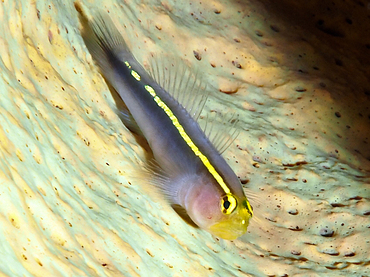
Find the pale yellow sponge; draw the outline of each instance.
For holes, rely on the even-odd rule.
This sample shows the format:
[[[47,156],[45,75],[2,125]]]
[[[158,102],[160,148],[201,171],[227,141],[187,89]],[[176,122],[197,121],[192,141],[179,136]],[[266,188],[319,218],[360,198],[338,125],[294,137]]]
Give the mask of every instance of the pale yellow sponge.
[[[368,8],[366,2],[347,3],[336,0],[326,6],[320,1],[310,1],[302,6],[294,1],[171,1],[93,1],[80,1],[81,6],[88,11],[98,10],[108,13],[121,32],[139,61],[148,65],[152,54],[177,56],[204,72],[205,81],[212,92],[203,114],[235,112],[239,114],[241,134],[224,154],[242,181],[255,212],[247,234],[232,242],[220,240],[188,224],[176,214],[163,197],[152,187],[142,168],[150,155],[120,121],[114,110],[115,102],[111,92],[95,65],[80,36],[80,25],[73,1],[55,1],[2,0],[0,7],[0,276],[304,276],[370,276],[370,246],[370,80]]]

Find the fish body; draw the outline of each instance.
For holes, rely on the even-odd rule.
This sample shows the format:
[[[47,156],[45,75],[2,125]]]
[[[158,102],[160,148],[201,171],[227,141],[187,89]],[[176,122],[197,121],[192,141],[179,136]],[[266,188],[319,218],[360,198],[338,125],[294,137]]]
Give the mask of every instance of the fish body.
[[[225,239],[236,239],[245,233],[253,212],[236,175],[211,142],[197,122],[183,105],[172,95],[161,86],[141,65],[134,57],[111,20],[106,16],[97,13],[93,19],[87,20],[87,24],[84,28],[82,34],[87,47],[104,76],[118,92],[151,148],[155,159],[161,168],[161,174],[165,175],[157,185],[161,188],[172,204],[180,205],[196,225],[212,234]]]

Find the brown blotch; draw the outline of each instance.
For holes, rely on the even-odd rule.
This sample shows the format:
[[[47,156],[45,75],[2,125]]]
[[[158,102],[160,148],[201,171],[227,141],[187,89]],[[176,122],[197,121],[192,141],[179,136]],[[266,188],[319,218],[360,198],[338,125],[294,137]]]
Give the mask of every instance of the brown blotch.
[[[257,36],[262,37],[263,37],[263,33],[261,31],[257,30],[256,29],[255,33]]]
[[[149,256],[154,257],[156,255],[152,254],[148,249],[146,251]]]
[[[198,60],[200,61],[202,59],[201,54],[197,51],[193,50],[194,57]]]
[[[302,231],[303,229],[298,226],[294,226],[296,227],[290,227],[287,229],[294,231]]]
[[[283,166],[290,167],[299,166],[307,164],[309,164],[305,161],[298,161],[298,162],[291,164],[287,163],[289,164],[283,164]]]
[[[248,179],[240,179],[241,184],[246,184],[250,181]]]
[[[308,90],[306,89],[301,87],[297,87],[294,89],[298,92],[305,92]]]
[[[241,64],[237,61],[232,61],[232,64],[237,68],[242,69],[242,68]]]
[[[234,88],[236,89],[229,90],[219,89],[219,91],[227,94],[233,94],[237,92],[238,90],[238,88]]]

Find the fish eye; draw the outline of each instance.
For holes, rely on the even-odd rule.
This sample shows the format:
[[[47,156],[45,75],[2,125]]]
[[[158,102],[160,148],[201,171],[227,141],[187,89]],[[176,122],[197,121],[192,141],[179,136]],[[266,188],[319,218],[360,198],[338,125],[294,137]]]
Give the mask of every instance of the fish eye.
[[[227,215],[230,214],[236,209],[237,205],[237,201],[235,197],[231,194],[226,194],[226,195],[222,197],[221,202],[221,209],[222,213]]]

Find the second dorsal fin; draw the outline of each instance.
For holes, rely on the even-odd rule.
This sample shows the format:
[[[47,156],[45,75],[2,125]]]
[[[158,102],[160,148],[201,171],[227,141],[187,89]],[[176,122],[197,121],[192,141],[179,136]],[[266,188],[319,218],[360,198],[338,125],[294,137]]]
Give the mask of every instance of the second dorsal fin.
[[[202,74],[197,70],[193,72],[192,68],[188,67],[183,60],[173,57],[162,57],[154,56],[149,63],[150,68],[149,68],[148,72],[157,83],[163,88],[183,106],[193,118],[197,121],[209,96],[209,92],[206,87],[202,79]]]
[[[200,122],[200,126],[209,140],[218,151],[221,154],[228,148],[237,137],[241,131],[238,127],[239,118],[238,120],[239,115],[235,113],[227,114],[220,114],[216,112],[211,112],[206,115],[204,122]]]
[[[206,120],[198,120],[208,98],[210,93],[203,81],[202,75],[199,70],[194,70],[186,65],[184,61],[178,58],[170,57],[163,57],[153,56],[149,63],[150,68],[148,72],[155,81],[182,105],[199,125],[215,148],[222,154],[235,139],[239,133],[239,129],[237,128],[238,118],[238,114],[220,114],[212,112],[206,116]]]

